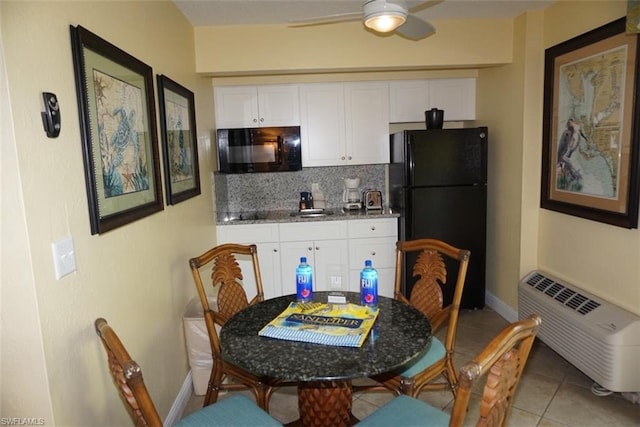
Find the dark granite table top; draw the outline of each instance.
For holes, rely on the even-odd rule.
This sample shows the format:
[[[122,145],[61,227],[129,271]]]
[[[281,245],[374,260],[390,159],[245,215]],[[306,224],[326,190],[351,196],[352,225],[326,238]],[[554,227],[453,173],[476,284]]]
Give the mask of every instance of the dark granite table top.
[[[370,376],[393,370],[406,364],[421,355],[431,339],[431,326],[427,318],[414,308],[393,299],[379,296],[379,314],[372,332],[360,348],[331,346],[282,340],[258,336],[258,331],[284,310],[295,298],[295,294],[270,299],[241,311],[230,319],[221,330],[220,335],[223,359],[256,375],[280,378],[290,381],[310,381],[343,380]],[[347,292],[348,301],[359,304],[359,293]],[[327,301],[327,292],[316,292],[313,300],[320,301]]]

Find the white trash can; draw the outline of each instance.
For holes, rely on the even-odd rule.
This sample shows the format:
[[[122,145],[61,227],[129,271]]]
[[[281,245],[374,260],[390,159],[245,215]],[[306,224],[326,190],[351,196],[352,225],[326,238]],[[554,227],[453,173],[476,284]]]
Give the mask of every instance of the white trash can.
[[[183,322],[189,363],[192,375],[194,391],[195,395],[205,395],[213,364],[210,342],[204,318],[202,306],[199,297],[195,297],[186,306],[183,317]],[[217,303],[215,297],[209,297],[209,304],[212,309],[217,310]],[[217,329],[219,333],[219,327],[216,325]]]

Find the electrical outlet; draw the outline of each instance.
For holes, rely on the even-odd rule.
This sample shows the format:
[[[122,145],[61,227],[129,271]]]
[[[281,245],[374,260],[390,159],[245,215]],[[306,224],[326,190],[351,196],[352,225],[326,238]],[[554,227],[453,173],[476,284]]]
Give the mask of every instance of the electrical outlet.
[[[55,272],[56,279],[58,280],[76,270],[75,255],[72,237],[68,237],[52,243],[52,249]]]

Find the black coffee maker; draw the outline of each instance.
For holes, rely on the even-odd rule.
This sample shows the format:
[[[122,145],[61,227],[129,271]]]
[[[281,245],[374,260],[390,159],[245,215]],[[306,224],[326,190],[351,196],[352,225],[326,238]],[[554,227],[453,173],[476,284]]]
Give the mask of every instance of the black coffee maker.
[[[300,197],[299,208],[300,211],[308,209],[313,209],[313,197],[311,192],[306,192],[306,191],[300,193]]]

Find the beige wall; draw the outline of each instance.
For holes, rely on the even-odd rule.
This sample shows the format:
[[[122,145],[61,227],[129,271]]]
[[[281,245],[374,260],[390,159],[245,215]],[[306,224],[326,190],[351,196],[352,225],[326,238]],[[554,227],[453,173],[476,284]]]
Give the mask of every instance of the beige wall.
[[[5,416],[45,418],[47,425],[73,426],[130,425],[130,421],[108,375],[104,352],[92,326],[95,318],[103,315],[114,327],[143,368],[147,382],[161,416],[165,417],[188,372],[180,312],[195,292],[186,261],[215,243],[211,186],[212,154],[210,144],[213,111],[210,81],[196,76],[193,28],[171,2],[0,2],[3,54],[6,74],[2,73],[2,225],[2,362],[0,373],[2,380],[0,413]],[[202,195],[105,234],[91,236],[89,222],[69,31],[69,25],[82,25],[151,66],[155,74],[164,74],[196,92]],[[74,237],[77,272],[55,281],[50,243],[66,236]],[[57,93],[61,107],[62,131],[57,139],[46,138],[40,118],[42,90]]]
[[[364,30],[361,23],[345,23],[296,28],[276,25],[251,26],[197,27],[195,31],[197,68],[198,72],[218,76],[243,74],[247,75],[301,73],[324,71],[336,72],[359,71],[377,71],[407,69],[455,69],[511,63],[512,19],[485,19],[471,21],[466,20],[433,22],[437,28],[436,34],[419,41],[410,41],[394,35],[380,37]],[[470,37],[469,34],[482,34],[482,37]]]
[[[538,130],[541,116],[541,79],[542,65],[537,60],[541,45],[542,11],[528,13],[515,19],[514,29],[513,63],[506,66],[481,70],[478,80],[478,122],[489,126],[488,200],[487,267],[487,290],[513,309],[517,308],[517,282],[521,276],[536,265],[537,199],[535,187],[526,192],[522,185],[528,171],[540,162],[525,162],[528,152],[527,147],[534,148],[532,158],[538,158],[540,142],[537,138],[527,144],[530,127]],[[527,201],[532,195],[534,199],[534,209],[527,209]],[[530,268],[523,272],[521,266],[523,262]],[[526,218],[527,212],[534,214]]]

